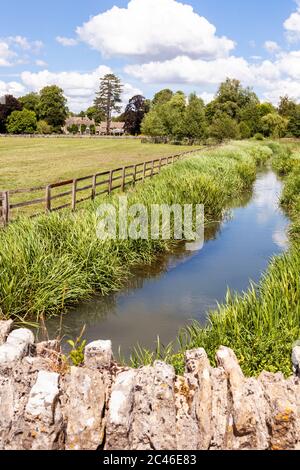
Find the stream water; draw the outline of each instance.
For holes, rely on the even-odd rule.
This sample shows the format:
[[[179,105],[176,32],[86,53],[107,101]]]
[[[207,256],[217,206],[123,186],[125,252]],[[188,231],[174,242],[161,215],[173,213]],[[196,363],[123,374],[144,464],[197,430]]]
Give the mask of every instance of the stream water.
[[[118,293],[105,297],[97,297],[74,308],[63,317],[62,332],[67,337],[76,338],[85,323],[86,329],[84,336],[88,342],[100,339],[111,339],[116,354],[120,346],[122,355],[126,357],[137,343],[149,348],[153,349],[158,335],[163,345],[175,339],[179,329],[195,319],[206,324],[208,311],[224,300],[228,287],[233,291],[242,292],[248,288],[250,281],[258,282],[273,255],[277,255],[286,249],[288,245],[286,232],[289,221],[280,208],[279,199],[283,184],[270,169],[258,174],[253,191],[235,204],[225,221],[207,228],[203,250],[196,252],[187,252],[183,246],[179,246],[173,253],[160,257],[153,265],[137,269],[126,287]],[[51,338],[57,333],[59,319],[55,318],[46,323]]]

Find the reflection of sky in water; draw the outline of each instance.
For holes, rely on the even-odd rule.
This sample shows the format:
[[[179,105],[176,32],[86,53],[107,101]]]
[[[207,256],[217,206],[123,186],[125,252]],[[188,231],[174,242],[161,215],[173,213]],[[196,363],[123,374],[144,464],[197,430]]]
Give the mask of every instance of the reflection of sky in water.
[[[274,254],[278,254],[288,247],[286,232],[288,221],[278,206],[281,189],[281,183],[271,171],[259,175],[254,190],[253,196],[246,206],[232,210],[232,217],[225,221],[215,237],[210,237],[201,251],[186,253],[180,252],[163,259],[166,270],[159,265],[143,270],[134,280],[133,288],[129,288],[118,294],[105,298],[98,299],[78,307],[64,317],[64,332],[73,337],[78,334],[84,323],[88,324],[85,335],[89,341],[97,339],[112,339],[116,352],[120,344],[124,353],[128,354],[132,346],[138,343],[152,348],[158,335],[164,344],[174,339],[179,329],[193,319],[205,322],[208,310],[215,307],[217,303],[223,301],[228,287],[239,292],[246,290],[251,280],[257,282]],[[58,321],[49,321],[50,333],[54,334]]]

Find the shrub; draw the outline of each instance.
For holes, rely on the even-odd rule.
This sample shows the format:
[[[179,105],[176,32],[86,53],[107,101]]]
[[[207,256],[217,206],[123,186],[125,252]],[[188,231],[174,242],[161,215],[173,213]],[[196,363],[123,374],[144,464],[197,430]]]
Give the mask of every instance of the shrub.
[[[254,140],[258,141],[262,141],[264,140],[264,136],[260,133],[256,133],[254,136]]]
[[[12,112],[10,116],[8,117],[6,126],[9,133],[16,134],[32,134],[36,131],[37,125],[37,120],[36,115],[34,111],[30,111],[26,109],[21,110],[23,111],[16,111]]]
[[[37,126],[36,133],[38,134],[42,134],[47,135],[45,134],[50,134],[52,133],[52,129],[50,125],[45,121],[43,120],[41,120],[37,122]]]
[[[281,146],[277,151],[275,157],[273,158],[272,165],[274,170],[281,176],[287,175],[288,174],[292,171],[294,164],[292,153],[292,152],[289,147],[285,146]]]
[[[245,122],[241,122],[239,126],[239,130],[241,138],[242,139],[249,139],[251,136],[251,130],[249,126]]]

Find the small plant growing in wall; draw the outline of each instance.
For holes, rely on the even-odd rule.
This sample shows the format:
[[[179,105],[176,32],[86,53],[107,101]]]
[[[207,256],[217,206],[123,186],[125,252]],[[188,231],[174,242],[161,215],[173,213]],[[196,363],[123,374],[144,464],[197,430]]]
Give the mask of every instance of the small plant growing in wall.
[[[82,340],[85,330],[86,327],[84,326],[79,336],[76,340],[68,340],[67,343],[71,346],[71,350],[68,356],[64,358],[67,360],[65,361],[71,362],[73,366],[78,367],[84,364],[84,351],[86,344],[86,340]]]

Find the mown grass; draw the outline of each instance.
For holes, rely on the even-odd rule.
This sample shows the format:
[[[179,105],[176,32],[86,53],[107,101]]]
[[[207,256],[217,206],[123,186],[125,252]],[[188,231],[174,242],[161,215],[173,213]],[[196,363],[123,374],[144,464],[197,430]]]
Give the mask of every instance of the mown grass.
[[[65,180],[73,179],[127,165],[135,164],[150,160],[190,150],[191,146],[179,146],[168,144],[142,144],[140,140],[124,139],[120,140],[100,138],[40,138],[0,137],[0,190],[8,190],[40,186]]]
[[[59,314],[68,307],[96,293],[106,294],[119,289],[130,275],[132,267],[142,263],[150,263],[160,252],[169,250],[174,242],[161,240],[125,240],[101,241],[96,236],[97,219],[96,215],[97,203],[101,201],[110,202],[118,208],[119,196],[115,195],[85,205],[83,209],[75,213],[67,211],[38,217],[34,219],[23,218],[12,224],[0,232],[0,310],[2,317],[28,322],[38,321],[41,316]],[[192,157],[164,170],[160,175],[128,191],[129,204],[142,203],[148,208],[153,204],[172,204],[203,203],[205,207],[205,222],[221,219],[226,208],[231,200],[250,188],[255,179],[256,167],[270,157],[272,151],[266,147],[249,144],[234,144],[218,150],[212,150],[205,155]]]
[[[14,205],[31,200],[42,200],[32,205],[10,210],[10,219],[14,220],[21,215],[33,215],[46,212],[45,193],[45,187],[49,184],[83,177],[129,165],[137,164],[154,159],[169,156],[200,147],[178,146],[170,144],[142,144],[140,140],[130,139],[84,138],[33,138],[11,137],[0,137],[0,191],[33,188],[39,188],[30,193],[10,194],[10,204]],[[52,201],[53,208],[66,204],[71,204],[72,195]],[[64,186],[64,191],[60,188],[52,190],[52,196],[71,189],[71,185]],[[80,193],[78,199],[91,197],[91,188]],[[93,182],[92,179],[79,183],[78,187],[83,187]],[[101,189],[107,189],[104,185]]]
[[[291,375],[291,352],[294,342],[300,338],[300,215],[300,173],[299,166],[300,160],[297,152],[291,153],[288,147],[272,143],[269,147],[274,151],[273,168],[281,175],[285,175],[284,186],[281,203],[288,212],[292,220],[290,232],[291,236],[291,246],[287,253],[273,259],[268,270],[258,286],[252,285],[246,294],[233,296],[228,293],[225,303],[216,310],[210,313],[208,326],[204,328],[196,322],[191,326],[186,328],[181,331],[176,341],[164,348],[159,343],[156,351],[148,351],[139,346],[135,351],[131,359],[132,365],[136,366],[149,363],[158,358],[163,359],[172,364],[176,368],[177,372],[182,373],[184,369],[184,355],[186,350],[203,347],[207,352],[212,364],[215,364],[215,353],[221,344],[233,348],[239,360],[245,374],[249,376],[257,375],[264,370],[272,372],[282,371],[286,376]]]

